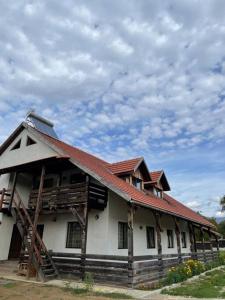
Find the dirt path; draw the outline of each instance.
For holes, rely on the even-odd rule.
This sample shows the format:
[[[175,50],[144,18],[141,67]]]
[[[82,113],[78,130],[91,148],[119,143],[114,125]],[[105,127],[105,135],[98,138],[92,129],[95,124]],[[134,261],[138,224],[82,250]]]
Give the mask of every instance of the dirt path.
[[[94,300],[98,299],[105,300],[109,300],[109,298],[77,295],[73,295],[70,291],[66,291],[62,289],[45,285],[37,285],[30,283],[5,281],[0,284],[0,300],[39,300],[43,299],[50,300],[82,300],[87,299]]]

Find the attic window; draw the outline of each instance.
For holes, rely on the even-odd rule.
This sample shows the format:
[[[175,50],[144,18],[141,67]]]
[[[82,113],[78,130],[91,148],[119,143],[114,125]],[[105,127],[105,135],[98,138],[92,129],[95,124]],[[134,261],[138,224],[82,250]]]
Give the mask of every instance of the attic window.
[[[21,138],[13,147],[11,150],[11,151],[14,150],[19,149],[21,145]]]
[[[28,136],[27,139],[26,146],[30,146],[31,145],[36,144],[36,143],[33,139]]]
[[[132,182],[133,186],[134,186],[139,189],[141,190],[142,188],[142,180],[138,178],[134,177],[132,177]]]

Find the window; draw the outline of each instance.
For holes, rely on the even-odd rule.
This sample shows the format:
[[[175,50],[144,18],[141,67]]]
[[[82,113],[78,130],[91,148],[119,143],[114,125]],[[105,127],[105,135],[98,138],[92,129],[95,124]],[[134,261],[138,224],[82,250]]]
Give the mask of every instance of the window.
[[[84,174],[76,173],[74,175],[73,173],[70,177],[70,184],[80,183],[85,182],[86,178]]]
[[[21,139],[12,147],[11,151],[14,150],[19,149],[21,145]]]
[[[173,248],[174,246],[174,245],[173,230],[167,230],[168,245],[168,248]]]
[[[44,179],[43,188],[50,188],[54,186],[55,182],[54,178],[46,178]],[[33,183],[33,188],[34,190],[39,189],[40,181],[40,179],[35,178],[34,182]]]
[[[28,136],[27,137],[26,146],[30,146],[31,145],[36,144],[36,143],[33,139]]]
[[[147,226],[146,228],[147,240],[147,248],[155,248],[155,232],[154,227]]]
[[[69,222],[68,224],[67,233],[66,248],[81,248],[81,228],[78,222]]]
[[[158,190],[157,188],[153,188],[153,191],[154,195],[160,198],[162,198],[162,191]]]
[[[139,189],[141,190],[142,188],[142,180],[138,178],[134,177],[132,177],[132,182],[133,186],[134,186]]]
[[[119,222],[118,225],[118,248],[121,249],[127,249],[128,247],[128,223],[123,222]]]
[[[54,178],[46,178],[45,180],[44,178],[43,188],[49,188],[53,187],[54,183]]]
[[[182,248],[186,248],[187,247],[186,238],[186,232],[181,232],[181,238]]]

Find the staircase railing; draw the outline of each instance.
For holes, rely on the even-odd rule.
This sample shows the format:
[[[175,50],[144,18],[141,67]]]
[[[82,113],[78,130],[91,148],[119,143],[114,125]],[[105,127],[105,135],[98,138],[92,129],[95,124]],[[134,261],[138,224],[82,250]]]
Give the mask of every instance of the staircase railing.
[[[54,262],[37,230],[34,226],[31,217],[28,212],[26,207],[23,202],[17,190],[15,190],[13,199],[12,200],[12,204],[11,213],[14,219],[23,240],[24,244],[27,249],[29,255],[32,259],[32,263],[38,274],[41,280],[45,280],[45,276],[50,277],[49,272],[50,270],[54,270],[54,274],[58,277],[58,271],[55,266]],[[9,210],[9,201],[10,203],[11,190],[4,189],[0,191],[0,212],[4,208]],[[45,269],[46,265],[51,267],[51,269]],[[34,241],[34,245],[31,245],[32,238]]]
[[[30,256],[34,256],[33,258],[35,259],[39,266],[39,268],[45,265],[45,261],[44,260],[48,259],[56,274],[58,276],[58,272],[55,266],[51,256],[48,251],[44,243],[37,230],[34,226],[30,216],[20,196],[16,190],[15,191],[15,195],[13,201],[13,205],[19,218],[22,223],[24,228],[26,228],[28,240],[28,251]],[[31,241],[34,234],[35,239],[34,240],[35,242],[33,246],[34,248],[32,251],[31,246]],[[31,230],[28,229],[30,228]]]
[[[8,208],[9,200],[5,198],[8,197],[12,194],[9,192],[11,192],[10,190],[3,188],[4,189],[0,190],[0,210],[1,212],[3,208],[4,210],[5,205],[7,209]]]

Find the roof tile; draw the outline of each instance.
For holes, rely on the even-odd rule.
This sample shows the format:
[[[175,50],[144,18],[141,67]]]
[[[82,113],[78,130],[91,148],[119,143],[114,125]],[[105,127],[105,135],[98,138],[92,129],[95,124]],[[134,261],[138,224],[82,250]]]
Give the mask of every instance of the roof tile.
[[[127,197],[136,203],[142,205],[147,206],[153,209],[158,210],[184,218],[206,226],[214,227],[209,221],[189,208],[184,205],[173,198],[167,194],[165,194],[164,199],[156,197],[153,195],[148,195],[123,180],[119,178],[115,175],[113,173],[128,167],[129,168],[133,168],[133,166],[136,162],[135,159],[129,161],[121,162],[110,165],[105,161],[77,148],[67,144],[61,141],[51,137],[39,132],[43,136],[52,144],[65,153],[70,156],[70,158],[80,163],[84,167],[103,179],[107,183],[111,186],[118,190],[127,195]]]

